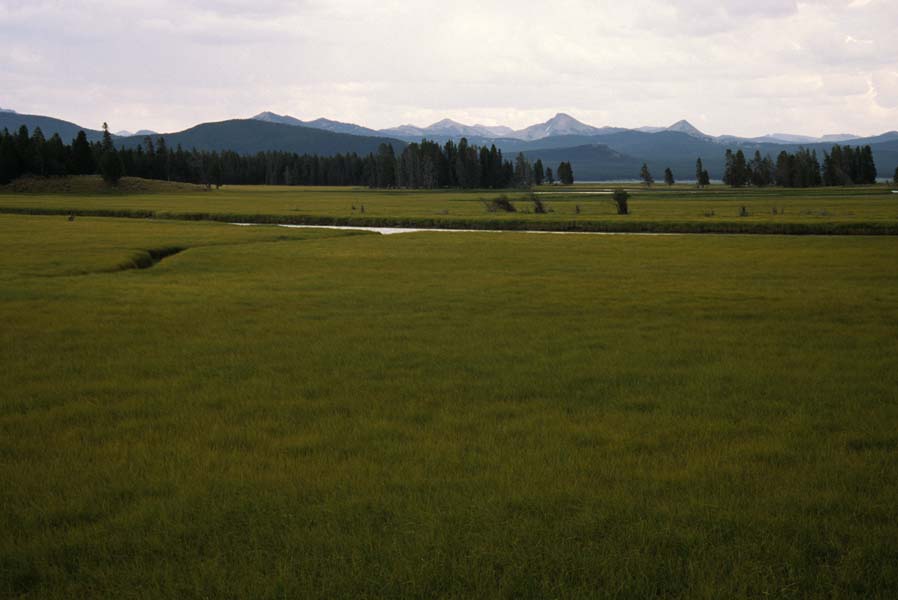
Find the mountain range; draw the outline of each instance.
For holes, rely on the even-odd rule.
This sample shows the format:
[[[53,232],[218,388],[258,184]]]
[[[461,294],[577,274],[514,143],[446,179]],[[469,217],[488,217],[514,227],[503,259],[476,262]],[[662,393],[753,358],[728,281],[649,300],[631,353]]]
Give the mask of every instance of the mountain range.
[[[360,154],[375,152],[382,143],[392,144],[398,154],[408,143],[427,138],[442,143],[464,137],[472,144],[497,146],[507,156],[521,152],[532,160],[540,159],[553,168],[561,161],[571,162],[576,178],[581,181],[637,178],[643,161],[658,176],[668,166],[678,179],[687,180],[694,176],[696,158],[700,157],[713,179],[722,176],[725,149],[740,149],[750,155],[757,151],[774,157],[783,149],[792,152],[801,147],[814,149],[820,157],[836,143],[848,142],[854,145],[871,145],[881,175],[891,174],[898,163],[898,130],[871,137],[860,137],[849,134],[831,134],[818,138],[778,133],[752,138],[707,135],[685,120],[663,127],[620,128],[591,126],[561,112],[547,121],[517,130],[502,126],[468,125],[445,119],[426,127],[407,125],[380,130],[322,118],[307,122],[288,115],[263,112],[249,119],[237,119],[200,124],[183,131],[163,134],[168,145],[205,150],[231,150],[242,154],[271,150],[327,155],[354,152]],[[0,129],[16,130],[23,124],[31,130],[39,126],[47,138],[56,132],[66,141],[73,139],[79,130],[84,130],[90,141],[101,139],[102,131],[82,127],[76,124],[46,116],[21,114],[4,110],[0,112]],[[135,134],[115,136],[117,145],[132,147],[142,144],[146,135],[156,135],[146,129]]]
[[[278,115],[272,112],[262,112],[251,118],[257,120],[292,125],[304,126],[357,135],[385,135],[409,141],[418,141],[424,138],[440,140],[467,138],[471,140],[502,139],[513,139],[531,141],[552,137],[568,135],[598,136],[627,131],[635,131],[644,133],[679,132],[698,138],[725,142],[748,141],[761,143],[804,144],[823,142],[844,142],[861,138],[852,134],[829,134],[819,137],[782,133],[774,133],[752,138],[724,135],[715,137],[704,133],[686,120],[681,120],[667,127],[645,126],[632,129],[628,128],[607,126],[597,127],[584,123],[565,113],[558,113],[547,121],[516,130],[506,126],[468,125],[448,119],[444,119],[425,127],[406,124],[395,127],[377,130],[350,123],[345,123],[321,118],[311,121],[303,121],[288,115]]]

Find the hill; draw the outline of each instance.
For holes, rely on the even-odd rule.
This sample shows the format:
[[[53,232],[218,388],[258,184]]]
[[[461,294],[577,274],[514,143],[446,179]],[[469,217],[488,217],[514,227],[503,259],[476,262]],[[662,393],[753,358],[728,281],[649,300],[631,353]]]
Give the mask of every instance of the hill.
[[[93,141],[102,139],[102,131],[90,129],[64,120],[38,115],[20,114],[13,112],[0,112],[0,131],[7,128],[11,133],[17,130],[24,124],[31,134],[39,126],[45,138],[49,139],[54,133],[58,133],[64,142],[68,144],[76,137],[79,131],[84,130],[88,140]]]
[[[162,134],[170,148],[180,145],[184,148],[212,151],[230,150],[242,154],[253,154],[264,151],[284,151],[305,154],[333,155],[339,153],[356,153],[362,155],[375,152],[381,143],[392,144],[395,150],[400,151],[406,145],[402,141],[386,137],[360,136],[333,132],[309,127],[269,122],[253,119],[236,119],[226,121],[202,124],[180,132]],[[118,145],[133,147],[144,143],[141,135],[115,140]]]
[[[204,186],[187,183],[145,179],[134,177],[124,177],[114,186],[108,184],[98,175],[79,175],[63,177],[37,177],[23,176],[8,184],[0,185],[0,193],[24,193],[45,194],[68,193],[78,194],[127,193],[178,193],[207,191]]]
[[[323,118],[319,118],[311,121],[303,121],[289,115],[278,115],[269,111],[265,111],[254,116],[252,119],[256,120],[289,125],[309,127],[339,133],[344,133],[354,135],[382,137],[386,132],[379,132],[375,130],[352,123],[346,123]]]
[[[531,161],[542,160],[545,167],[549,167],[556,171],[558,164],[563,161],[570,162],[576,179],[580,181],[591,181],[615,179],[633,179],[638,173],[642,163],[639,159],[617,152],[605,145],[597,144],[591,144],[574,147],[560,148],[546,148],[527,150],[522,153]]]

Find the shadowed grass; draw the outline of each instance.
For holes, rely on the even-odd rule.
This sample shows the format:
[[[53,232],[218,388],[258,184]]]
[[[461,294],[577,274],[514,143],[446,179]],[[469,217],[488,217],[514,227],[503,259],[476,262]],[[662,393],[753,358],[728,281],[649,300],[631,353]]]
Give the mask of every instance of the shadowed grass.
[[[636,238],[474,233],[346,236],[200,223],[0,216],[0,457],[0,591],[26,597],[451,597],[829,597],[890,598],[898,591],[898,440],[894,425],[898,416],[898,246],[889,238],[681,237]],[[98,266],[117,265],[132,249],[189,246],[151,269],[91,274]]]

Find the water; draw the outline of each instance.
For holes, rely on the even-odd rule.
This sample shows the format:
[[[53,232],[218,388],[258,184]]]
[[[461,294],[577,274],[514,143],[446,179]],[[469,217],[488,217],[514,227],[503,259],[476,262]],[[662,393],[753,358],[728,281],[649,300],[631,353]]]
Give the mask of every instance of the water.
[[[469,233],[515,233],[548,234],[589,235],[640,235],[649,236],[684,235],[679,233],[624,232],[597,232],[563,231],[523,230],[503,230],[469,229],[425,228],[382,227],[366,226],[305,225],[289,224],[274,224],[279,227],[318,229],[353,230],[374,232],[384,235],[391,235],[405,233],[428,232]],[[259,226],[268,224],[242,223],[232,223],[232,225],[243,226]]]

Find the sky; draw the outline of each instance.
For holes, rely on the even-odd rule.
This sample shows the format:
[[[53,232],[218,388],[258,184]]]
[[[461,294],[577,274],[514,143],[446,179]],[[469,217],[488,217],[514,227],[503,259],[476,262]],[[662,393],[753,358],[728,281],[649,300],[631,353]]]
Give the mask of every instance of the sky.
[[[564,112],[595,126],[667,125],[685,118],[707,133],[751,136],[772,133],[872,135],[898,127],[898,0],[638,0],[470,1],[254,0],[127,0],[0,0],[0,107],[61,118],[96,129],[106,120],[112,130],[178,131],[201,122],[247,117],[266,110],[307,120],[322,117],[380,128],[408,123],[423,126],[441,119],[521,128]]]

